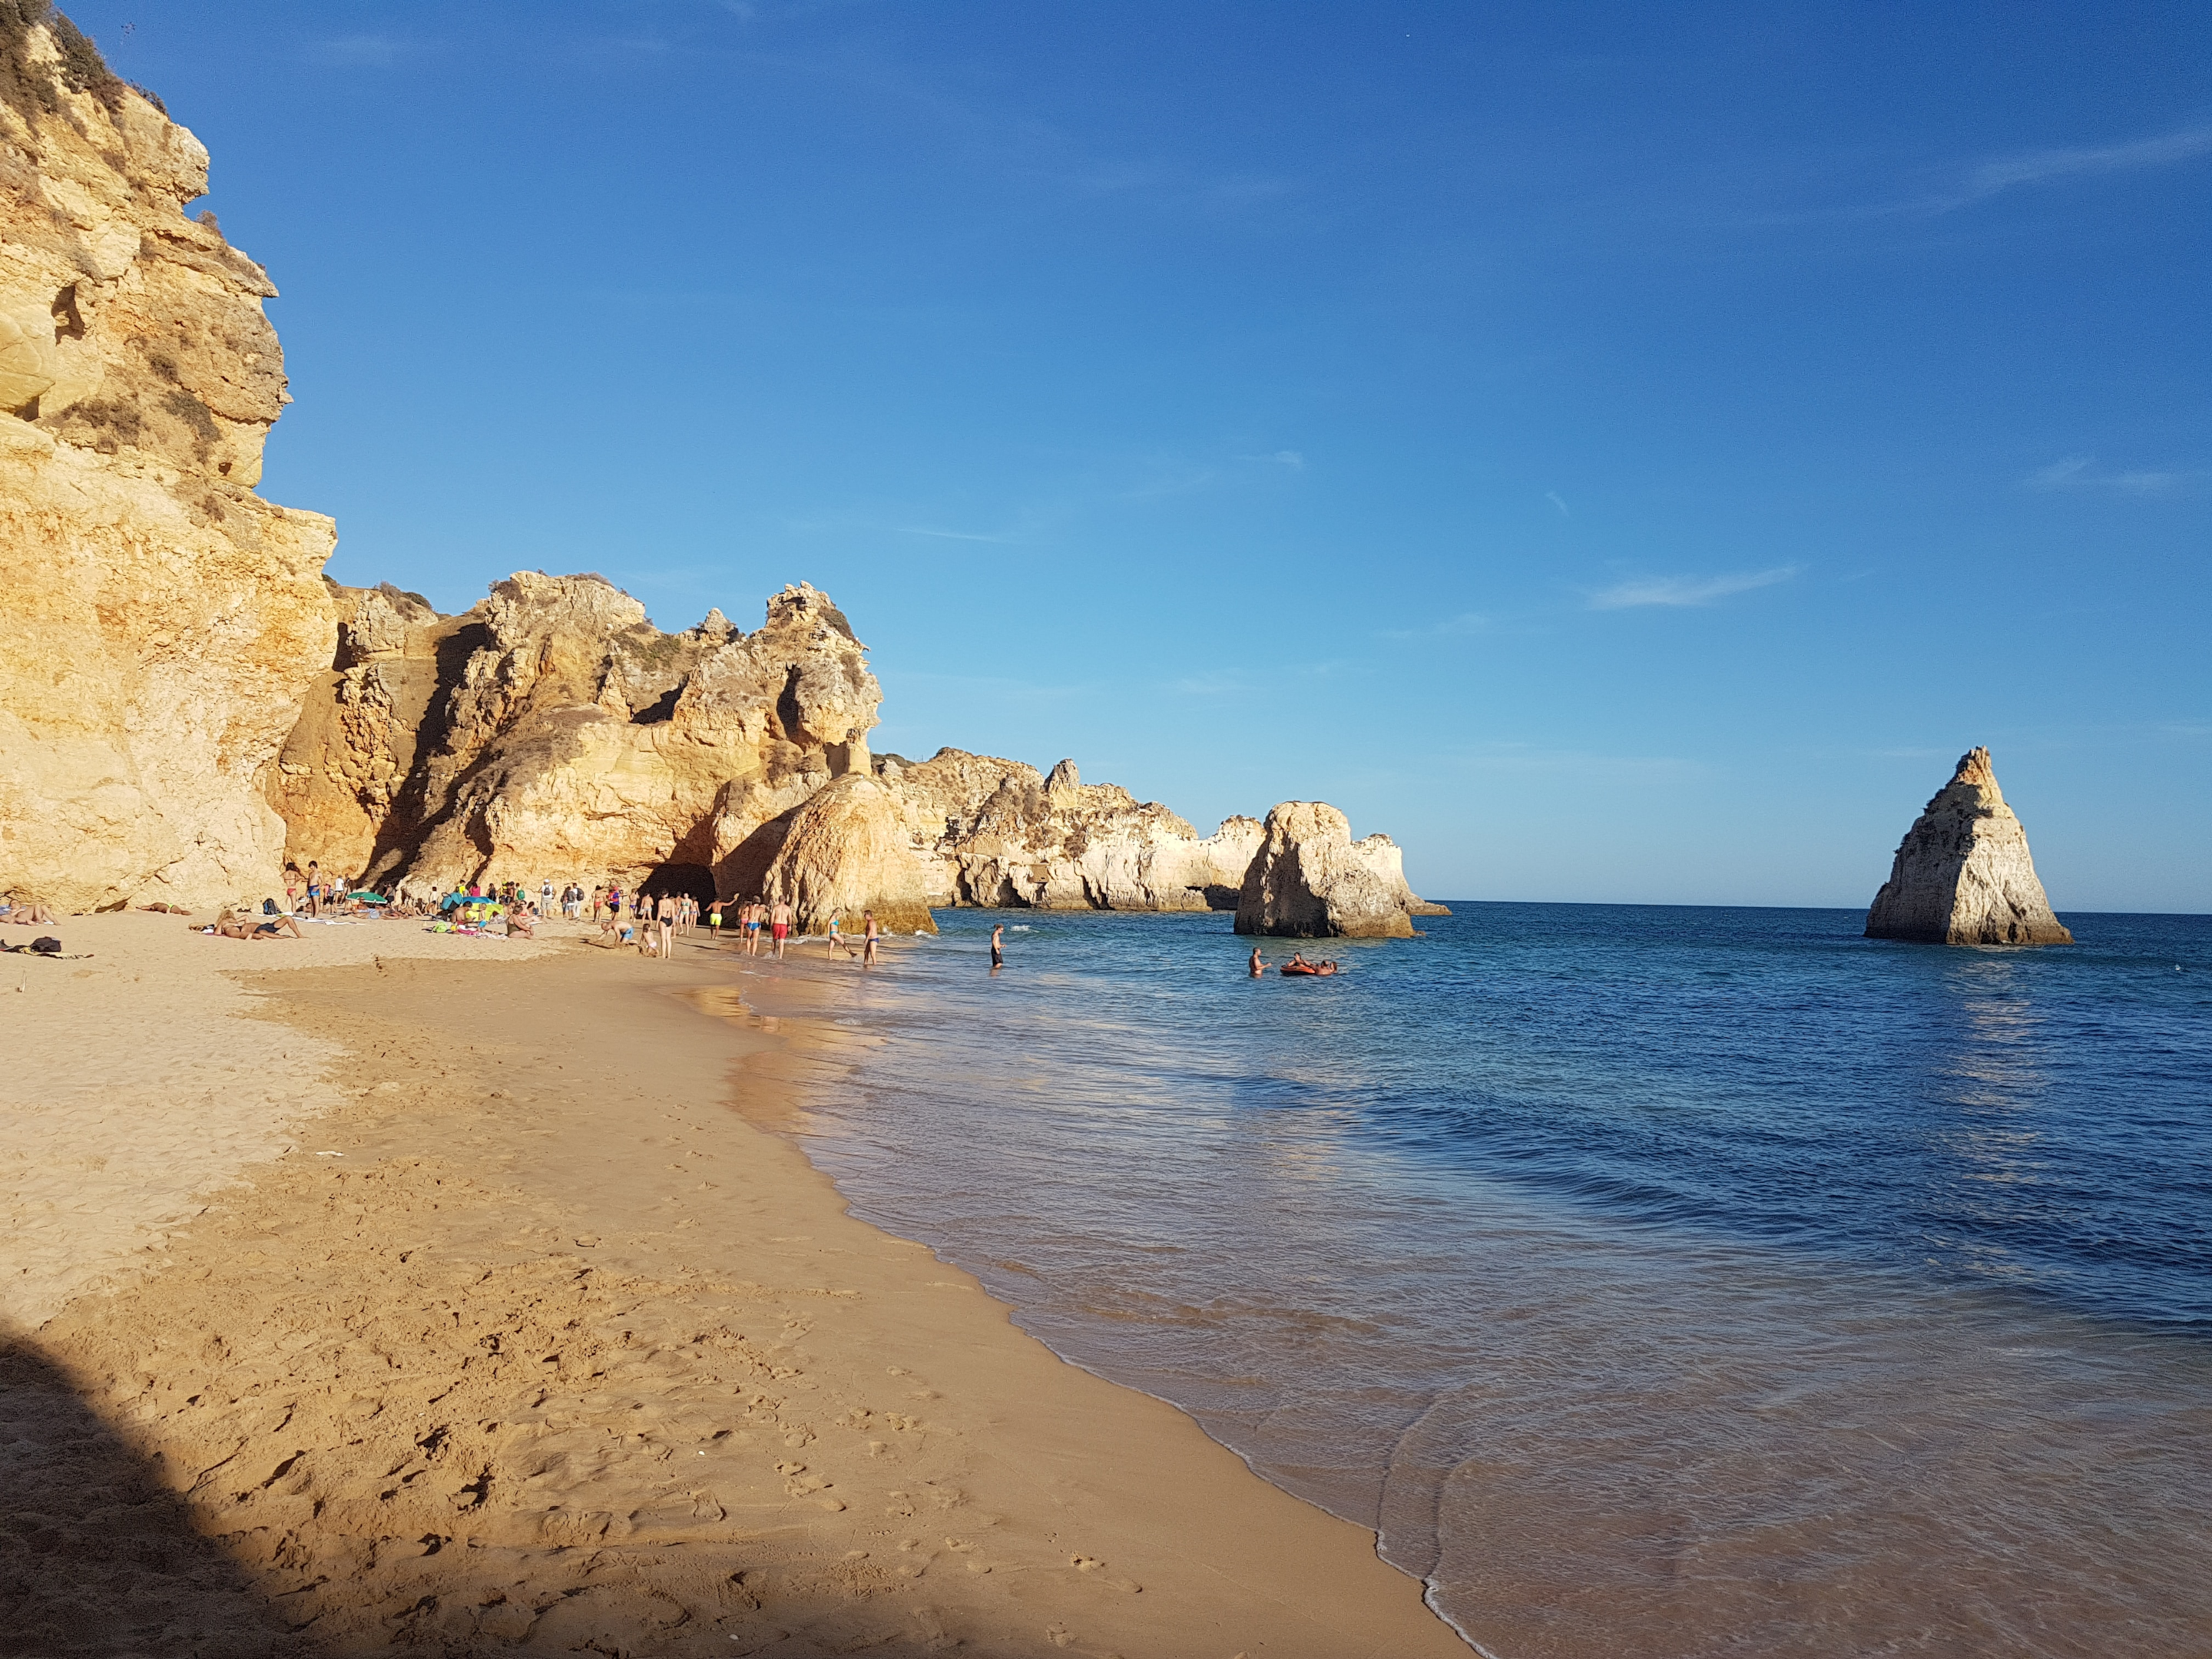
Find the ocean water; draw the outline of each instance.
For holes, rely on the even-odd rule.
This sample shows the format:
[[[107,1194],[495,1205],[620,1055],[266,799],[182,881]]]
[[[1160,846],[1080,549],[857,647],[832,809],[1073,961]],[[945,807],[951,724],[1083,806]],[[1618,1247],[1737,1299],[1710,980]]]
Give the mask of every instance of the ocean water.
[[[941,912],[942,938],[900,943],[895,963],[834,991],[835,1019],[871,1043],[859,1065],[812,1091],[797,1132],[861,1213],[975,1272],[1028,1328],[1073,1361],[1177,1403],[1269,1480],[1366,1526],[1471,1643],[1492,1656],[2212,1654],[2212,917],[2074,915],[2075,948],[2006,952],[1864,941],[1850,911],[1468,904],[1413,941],[1336,944],[1334,980],[1249,979],[1229,917]],[[763,1012],[786,1007],[774,969],[750,969],[744,994]],[[993,921],[1008,923],[1008,967],[991,976],[984,942]]]

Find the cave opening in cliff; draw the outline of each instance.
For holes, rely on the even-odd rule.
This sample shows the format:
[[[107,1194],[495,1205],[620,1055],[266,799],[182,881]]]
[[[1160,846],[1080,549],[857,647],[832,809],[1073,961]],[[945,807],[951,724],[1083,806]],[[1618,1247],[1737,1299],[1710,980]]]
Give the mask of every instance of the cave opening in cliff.
[[[672,720],[678,701],[684,689],[680,683],[665,692],[653,702],[635,712],[630,717],[632,724],[649,724],[664,722]]]
[[[718,896],[714,877],[705,866],[685,863],[670,863],[659,866],[638,886],[641,895],[649,900],[656,900],[664,893],[680,896],[688,894],[703,907],[713,903]]]

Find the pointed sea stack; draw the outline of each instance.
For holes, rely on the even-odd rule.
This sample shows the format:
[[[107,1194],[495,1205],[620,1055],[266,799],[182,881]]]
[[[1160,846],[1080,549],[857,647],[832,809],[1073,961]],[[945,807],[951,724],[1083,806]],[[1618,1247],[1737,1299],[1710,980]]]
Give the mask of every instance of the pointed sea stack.
[[[2070,945],[2074,938],[2054,915],[2033,868],[2024,827],[2001,795],[1986,748],[1977,747],[1960,758],[1951,781],[1933,799],[1901,842],[1889,878],[1872,902],[1865,929],[1866,937],[1960,945]]]

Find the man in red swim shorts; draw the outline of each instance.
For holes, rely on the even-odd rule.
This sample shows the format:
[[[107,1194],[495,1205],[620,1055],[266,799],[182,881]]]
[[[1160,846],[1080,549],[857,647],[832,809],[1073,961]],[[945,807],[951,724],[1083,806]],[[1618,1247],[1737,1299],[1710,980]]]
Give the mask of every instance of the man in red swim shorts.
[[[792,907],[780,897],[772,909],[770,930],[777,960],[782,958],[793,918]]]

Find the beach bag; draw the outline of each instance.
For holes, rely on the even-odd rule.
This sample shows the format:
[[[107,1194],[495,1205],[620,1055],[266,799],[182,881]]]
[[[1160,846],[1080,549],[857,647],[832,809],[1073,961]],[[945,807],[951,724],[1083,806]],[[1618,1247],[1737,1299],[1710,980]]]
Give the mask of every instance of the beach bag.
[[[29,950],[35,954],[58,955],[62,949],[61,940],[52,936],[42,936],[32,941]]]

